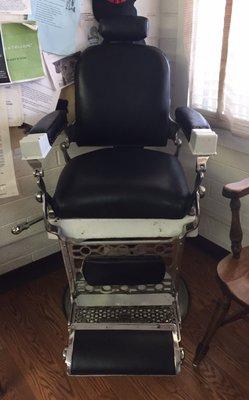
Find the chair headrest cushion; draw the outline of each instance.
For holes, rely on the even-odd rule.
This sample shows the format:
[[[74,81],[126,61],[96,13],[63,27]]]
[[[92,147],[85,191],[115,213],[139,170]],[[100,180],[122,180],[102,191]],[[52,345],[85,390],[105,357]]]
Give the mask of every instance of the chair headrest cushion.
[[[103,38],[107,41],[126,41],[130,42],[143,40],[147,37],[148,29],[148,19],[144,17],[126,16],[114,16],[116,17],[111,17],[103,19],[100,22],[99,31]]]

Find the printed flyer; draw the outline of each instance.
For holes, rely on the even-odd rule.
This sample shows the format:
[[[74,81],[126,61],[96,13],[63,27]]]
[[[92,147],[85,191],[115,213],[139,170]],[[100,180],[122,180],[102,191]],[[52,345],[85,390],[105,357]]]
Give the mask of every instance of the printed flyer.
[[[69,55],[75,52],[76,48],[75,41],[76,43],[76,36],[80,15],[80,0],[32,0],[31,3],[32,13],[29,19],[36,20],[38,27],[38,33],[41,45],[43,51],[59,55]]]
[[[2,84],[28,81],[41,78],[45,76],[43,61],[38,40],[37,31],[21,24],[17,23],[7,23],[1,25],[0,62],[0,84]]]

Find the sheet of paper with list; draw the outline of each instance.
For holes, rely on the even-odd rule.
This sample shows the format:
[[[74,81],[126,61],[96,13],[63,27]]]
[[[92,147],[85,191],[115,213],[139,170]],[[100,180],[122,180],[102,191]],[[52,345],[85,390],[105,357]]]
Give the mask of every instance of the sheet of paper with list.
[[[30,0],[1,0],[0,3],[0,13],[4,13],[21,14],[29,14],[31,11],[31,5]]]
[[[12,152],[10,139],[10,135],[8,123],[8,116],[6,102],[5,88],[1,86],[0,91],[0,116],[1,114],[0,123],[0,199],[3,198],[18,195],[18,191],[16,181],[14,167]]]
[[[5,91],[7,110],[9,127],[17,127],[22,125],[24,121],[23,116],[22,95],[21,88],[19,84],[14,84],[16,85],[9,85],[5,86]]]
[[[32,82],[22,83],[21,84],[22,99],[23,109],[24,122],[30,125],[34,125],[42,118],[48,114],[56,109],[57,104],[60,94],[60,90],[55,90],[55,89],[51,81],[48,77],[38,80]]]

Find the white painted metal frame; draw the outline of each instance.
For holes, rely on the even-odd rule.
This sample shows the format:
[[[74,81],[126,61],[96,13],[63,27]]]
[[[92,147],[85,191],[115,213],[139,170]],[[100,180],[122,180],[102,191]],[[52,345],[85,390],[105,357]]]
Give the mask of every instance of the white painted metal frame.
[[[56,219],[49,219],[48,222],[53,231],[58,232],[58,236],[70,238],[76,240],[90,240],[97,239],[101,240],[106,239],[134,239],[132,238],[148,239],[155,238],[184,237],[192,228],[197,226],[197,215],[188,215],[182,219],[177,219],[173,220],[167,219]]]

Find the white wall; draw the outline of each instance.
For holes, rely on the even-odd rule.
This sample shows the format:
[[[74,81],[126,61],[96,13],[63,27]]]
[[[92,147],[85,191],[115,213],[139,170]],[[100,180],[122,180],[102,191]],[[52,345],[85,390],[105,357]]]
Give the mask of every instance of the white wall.
[[[37,191],[37,187],[30,168],[26,162],[22,161],[20,157],[19,142],[23,135],[21,129],[11,129],[11,136],[16,176],[20,195],[16,197],[4,199],[0,200],[0,274],[4,273],[27,264],[44,257],[59,250],[57,241],[48,240],[44,227],[43,222],[35,225],[31,228],[18,236],[11,235],[11,227],[15,224],[21,222],[27,218],[32,218],[41,215],[41,206],[34,198]],[[149,17],[150,21],[150,28],[148,40],[148,44],[154,45],[158,45],[159,41],[159,29],[160,9],[159,11],[160,0],[137,0],[137,4],[138,14]],[[64,164],[64,160],[57,144],[62,141],[61,136],[44,164],[45,170],[45,179],[48,191],[52,194],[58,178]],[[62,98],[69,98],[71,107],[70,112],[70,120],[74,120],[74,111],[73,88],[67,88],[61,95]],[[73,146],[70,150],[72,157],[82,151]]]
[[[135,4],[138,14],[139,15],[148,17],[150,22],[149,27],[149,32],[148,37],[146,41],[148,45],[158,46],[159,42],[159,34],[160,12],[160,0],[137,0]]]
[[[202,215],[199,234],[225,248],[230,249],[229,232],[231,214],[228,201],[221,196],[223,184],[243,179],[249,176],[249,140],[236,139],[227,133],[220,133],[219,138],[218,155],[211,158],[208,164],[208,169],[205,180],[207,191],[206,197],[201,201]],[[161,7],[160,46],[166,53],[170,61],[172,69],[172,108],[186,104],[187,94],[187,80],[188,76],[185,57],[183,49],[182,25],[183,0],[161,0]],[[194,175],[195,162],[188,149],[188,146],[185,140],[181,155],[181,160],[190,183],[193,183]],[[244,244],[249,244],[249,198],[242,200],[241,216],[244,233]]]
[[[11,227],[27,218],[31,218],[36,217],[42,214],[41,205],[35,199],[37,188],[35,180],[32,175],[32,170],[27,163],[21,160],[19,144],[19,140],[23,137],[23,131],[14,127],[11,131],[11,137],[15,171],[18,185],[19,195],[14,197],[0,200],[0,275],[11,270],[30,263],[54,252],[58,250],[58,245],[57,241],[48,241],[43,222],[35,225],[18,236],[11,235]],[[45,177],[46,184],[49,191],[53,192],[55,184],[64,164],[63,158],[57,144],[50,153],[44,163]],[[72,89],[67,89],[61,96],[72,97]],[[72,118],[72,110],[70,113]]]
[[[174,101],[175,97],[176,83],[176,53],[177,46],[178,24],[178,0],[161,0],[160,26],[160,38],[159,45],[164,52],[165,52],[170,63],[171,71],[171,84],[172,100]]]

